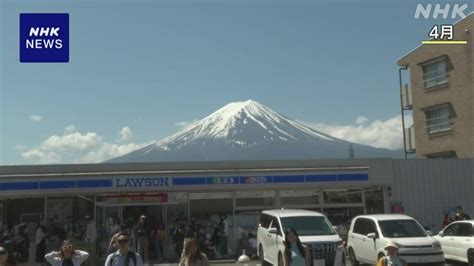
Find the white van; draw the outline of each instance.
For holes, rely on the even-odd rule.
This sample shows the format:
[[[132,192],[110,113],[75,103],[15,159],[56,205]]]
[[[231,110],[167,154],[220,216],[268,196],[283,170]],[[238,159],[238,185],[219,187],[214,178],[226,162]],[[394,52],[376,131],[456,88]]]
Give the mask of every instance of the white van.
[[[365,263],[376,264],[377,260],[386,254],[384,249],[388,239],[395,240],[399,246],[399,256],[409,263],[426,264],[434,265],[435,264],[444,265],[444,256],[439,242],[430,236],[416,220],[408,216],[399,214],[382,214],[380,215],[366,215],[358,216],[352,221],[348,236],[348,241],[347,245],[349,256],[353,265],[358,265],[359,263]]]
[[[285,231],[291,228],[295,229],[299,236],[302,243],[308,246],[311,254],[313,265],[334,265],[339,266],[345,264],[344,255],[344,247],[342,239],[341,239],[325,216],[317,212],[302,210],[283,210],[268,210],[262,212],[258,229],[257,242],[257,250],[262,261],[281,266],[283,262]]]
[[[434,238],[440,242],[446,259],[467,263],[470,265],[474,265],[474,220],[464,220],[451,223],[445,228],[436,236]]]

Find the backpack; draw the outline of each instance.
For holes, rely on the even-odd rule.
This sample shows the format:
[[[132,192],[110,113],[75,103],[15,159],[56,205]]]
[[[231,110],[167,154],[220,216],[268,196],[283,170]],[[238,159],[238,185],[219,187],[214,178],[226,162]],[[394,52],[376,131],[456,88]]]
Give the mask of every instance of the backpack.
[[[137,260],[136,255],[134,252],[130,251],[128,251],[125,261],[124,266],[128,266],[131,258],[134,264],[134,266],[138,265],[137,264]],[[111,259],[110,262],[110,266],[112,266],[113,263],[116,258],[116,257],[120,256],[118,254],[114,254]]]

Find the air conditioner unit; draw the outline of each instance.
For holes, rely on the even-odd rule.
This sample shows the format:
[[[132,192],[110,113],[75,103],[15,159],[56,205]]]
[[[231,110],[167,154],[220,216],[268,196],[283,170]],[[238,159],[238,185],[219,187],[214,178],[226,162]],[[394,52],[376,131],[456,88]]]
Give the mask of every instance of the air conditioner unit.
[[[412,126],[410,127],[405,129],[405,137],[406,139],[405,146],[407,153],[414,153],[415,151],[415,137],[414,126]]]
[[[411,88],[407,85],[409,84],[404,84],[402,91],[402,101],[403,109],[406,110],[412,110],[412,106],[413,104],[412,99],[412,95]]]

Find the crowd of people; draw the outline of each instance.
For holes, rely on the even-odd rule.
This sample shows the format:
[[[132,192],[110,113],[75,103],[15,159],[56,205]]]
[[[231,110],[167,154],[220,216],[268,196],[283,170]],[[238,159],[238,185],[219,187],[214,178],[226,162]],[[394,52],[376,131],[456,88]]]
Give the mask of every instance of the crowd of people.
[[[149,224],[146,216],[142,214],[136,224],[132,219],[126,219],[122,225],[118,219],[112,219],[110,226],[106,227],[105,232],[98,231],[94,220],[87,216],[80,224],[69,222],[64,230],[60,230],[47,222],[36,225],[35,239],[30,239],[29,233],[30,229],[26,223],[12,227],[6,223],[3,227],[0,236],[0,266],[21,266],[33,261],[38,265],[80,265],[84,262],[90,265],[98,259],[98,253],[107,257],[105,265],[130,265],[139,266],[150,259],[161,263],[164,259],[165,240],[169,235],[175,247],[175,259],[183,265],[209,265],[208,260],[228,256],[228,247],[229,227],[226,215],[220,215],[217,222],[209,215],[200,220],[192,218],[190,222],[183,218],[177,218],[167,229],[159,219],[153,224]],[[103,252],[98,244],[98,234],[106,234],[110,239],[107,248]],[[64,240],[51,252],[47,253],[47,249],[51,250],[57,238]],[[35,245],[34,254],[30,254],[30,245]],[[79,248],[74,244],[79,244]]]

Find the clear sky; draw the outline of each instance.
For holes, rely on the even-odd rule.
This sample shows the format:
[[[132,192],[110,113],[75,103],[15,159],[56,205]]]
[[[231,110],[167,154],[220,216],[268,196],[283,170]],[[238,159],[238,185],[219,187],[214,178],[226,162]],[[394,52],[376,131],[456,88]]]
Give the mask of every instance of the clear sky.
[[[353,134],[362,134],[360,143],[370,129],[391,130],[386,124],[397,126],[399,111],[398,69],[396,60],[417,46],[427,35],[433,24],[453,22],[449,20],[415,20],[414,13],[418,1],[300,1],[238,0],[206,1],[157,1],[1,0],[1,50],[2,54],[0,96],[0,164],[18,164],[98,161],[108,156],[113,156],[173,133],[187,121],[201,118],[230,102],[253,99],[287,116],[334,131],[346,129],[359,129]],[[66,12],[70,14],[70,62],[66,64],[19,64],[19,12]],[[400,148],[396,142],[384,145],[390,148]],[[455,1],[462,4],[470,1]]]

